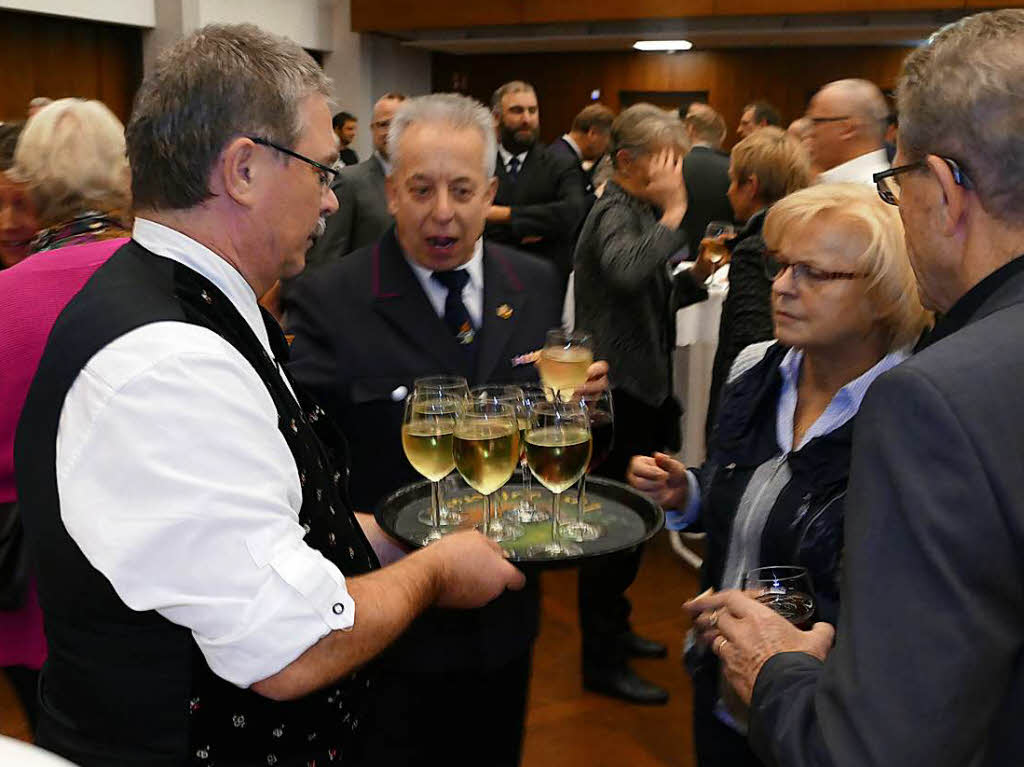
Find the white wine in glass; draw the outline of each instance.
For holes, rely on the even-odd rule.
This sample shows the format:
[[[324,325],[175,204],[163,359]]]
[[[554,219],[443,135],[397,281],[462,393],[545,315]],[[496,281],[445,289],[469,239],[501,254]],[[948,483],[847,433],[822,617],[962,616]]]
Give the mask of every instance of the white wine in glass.
[[[431,482],[430,529],[421,539],[422,543],[427,544],[442,538],[440,515],[439,482],[454,468],[453,437],[458,413],[464,405],[464,400],[432,390],[411,394],[407,397],[401,437],[405,455],[415,470]]]
[[[580,331],[568,333],[560,329],[553,329],[548,331],[538,364],[541,381],[545,388],[552,389],[559,399],[568,399],[587,381],[587,372],[593,361],[593,354],[589,335]]]
[[[432,375],[415,379],[413,385],[413,394],[438,398],[453,398],[461,409],[468,395],[469,389],[467,381],[463,376],[441,375]],[[453,526],[463,523],[463,514],[457,510],[446,506],[444,502],[443,484],[438,481],[437,489],[438,519],[441,525]],[[434,525],[432,510],[428,508],[418,514],[418,521],[426,525]],[[454,465],[448,469],[450,473]]]
[[[530,411],[530,426],[526,433],[527,447],[527,460],[532,473],[553,495],[551,518],[551,539],[550,543],[529,547],[527,556],[538,557],[576,556],[582,553],[582,548],[576,544],[563,542],[559,534],[559,506],[561,493],[580,479],[590,459],[592,447],[587,411],[581,401],[562,402],[556,399],[550,402],[537,403]]]
[[[511,522],[503,521],[494,513],[492,494],[510,480],[519,459],[519,433],[515,408],[509,404],[471,399],[457,420],[453,440],[453,453],[457,470],[469,486],[484,496],[484,510],[483,531],[486,536],[498,542],[515,540],[523,535],[522,527]]]

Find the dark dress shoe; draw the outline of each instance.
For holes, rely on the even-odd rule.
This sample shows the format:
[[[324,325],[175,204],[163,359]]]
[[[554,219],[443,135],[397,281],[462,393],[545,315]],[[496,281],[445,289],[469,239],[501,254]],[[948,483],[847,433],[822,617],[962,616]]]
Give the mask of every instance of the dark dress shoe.
[[[667,649],[666,645],[660,642],[640,636],[632,632],[628,632],[623,637],[623,646],[627,655],[636,658],[663,658],[667,656]]]
[[[668,702],[669,694],[667,690],[640,677],[630,668],[624,666],[614,669],[585,672],[583,682],[584,688],[590,691],[638,704],[651,705],[662,705]]]

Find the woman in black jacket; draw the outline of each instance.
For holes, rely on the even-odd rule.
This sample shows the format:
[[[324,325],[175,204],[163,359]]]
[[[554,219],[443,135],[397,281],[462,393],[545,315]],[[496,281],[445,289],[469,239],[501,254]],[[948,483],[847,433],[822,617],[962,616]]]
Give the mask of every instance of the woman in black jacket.
[[[871,381],[904,359],[929,319],[917,297],[916,283],[908,261],[898,211],[880,201],[873,189],[856,184],[806,188],[776,203],[766,217],[764,235],[768,248],[765,265],[772,282],[772,316],[777,341],[750,346],[737,357],[724,389],[719,418],[705,464],[694,472],[663,453],[631,460],[629,482],[684,517],[699,518],[708,536],[701,586],[716,589],[741,587],[745,572],[764,565],[796,565],[808,568],[813,586],[817,620],[837,621],[844,507],[854,416]],[[700,767],[760,765],[746,743],[742,717],[723,703],[717,659],[707,648],[692,647],[687,658],[694,677],[695,744]]]

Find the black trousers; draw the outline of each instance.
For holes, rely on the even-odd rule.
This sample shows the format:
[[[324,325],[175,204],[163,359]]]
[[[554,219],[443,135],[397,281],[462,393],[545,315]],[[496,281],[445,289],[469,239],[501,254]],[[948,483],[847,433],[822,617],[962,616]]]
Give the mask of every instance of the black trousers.
[[[619,667],[627,661],[622,639],[630,629],[631,606],[625,592],[635,579],[639,569],[643,546],[638,546],[630,550],[589,561],[580,568],[578,587],[580,623],[582,636],[583,672]],[[670,397],[658,407],[652,407],[620,389],[612,389],[615,428],[614,445],[608,458],[594,473],[624,483],[629,461],[634,455],[647,455],[660,450],[677,450],[679,446],[679,420],[681,412],[674,398]]]
[[[698,767],[765,767],[749,746],[747,738],[722,722],[714,715],[714,708],[720,695],[718,670],[719,666],[716,659],[706,658],[693,673],[694,701],[693,709],[694,739]]]
[[[450,767],[474,767],[485,764],[489,767],[517,767],[520,763],[532,655],[528,653],[494,670],[480,669],[441,673],[415,672],[381,669],[375,677],[370,729],[364,747],[364,767],[397,767],[431,765]],[[459,653],[458,646],[450,648],[452,653]]]

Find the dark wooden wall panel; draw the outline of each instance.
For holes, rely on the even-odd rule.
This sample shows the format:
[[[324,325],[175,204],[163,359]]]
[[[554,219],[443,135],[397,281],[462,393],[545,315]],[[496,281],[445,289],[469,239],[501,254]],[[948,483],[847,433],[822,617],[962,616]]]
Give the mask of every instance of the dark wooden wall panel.
[[[25,119],[28,100],[36,96],[47,96],[53,99],[70,96],[103,100],[123,122],[129,117],[133,97],[142,77],[141,32],[138,28],[9,11],[0,11],[0,120]]]
[[[511,79],[525,79],[535,84],[540,102],[542,138],[547,142],[566,131],[577,111],[589,102],[592,89],[602,90],[601,101],[618,111],[620,91],[708,91],[710,104],[722,113],[730,129],[729,146],[733,141],[740,110],[749,101],[763,97],[778,106],[787,122],[802,114],[809,94],[826,82],[846,77],[863,77],[887,89],[895,85],[903,59],[910,49],[884,47],[862,47],[854,48],[787,48],[704,51],[671,55],[624,52],[458,56],[435,54],[433,65],[433,90],[450,91],[458,78],[467,77],[465,92],[488,103],[494,88]]]

